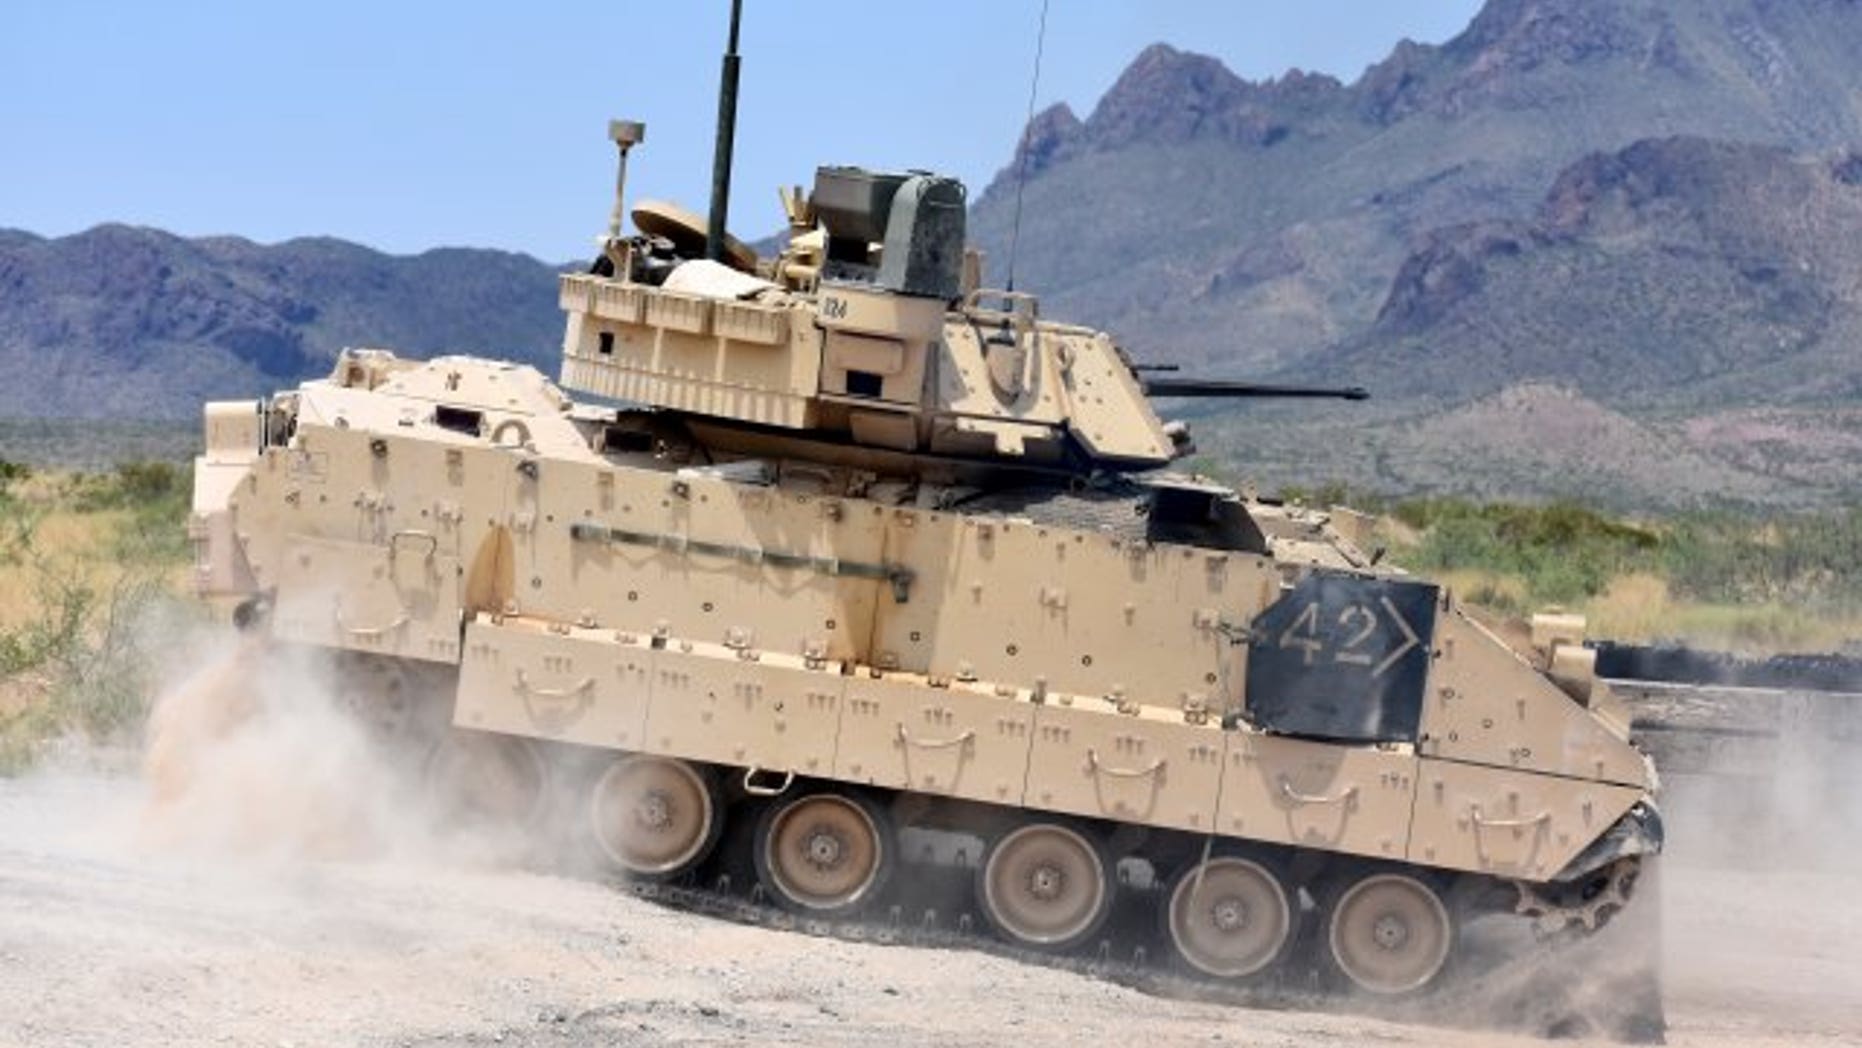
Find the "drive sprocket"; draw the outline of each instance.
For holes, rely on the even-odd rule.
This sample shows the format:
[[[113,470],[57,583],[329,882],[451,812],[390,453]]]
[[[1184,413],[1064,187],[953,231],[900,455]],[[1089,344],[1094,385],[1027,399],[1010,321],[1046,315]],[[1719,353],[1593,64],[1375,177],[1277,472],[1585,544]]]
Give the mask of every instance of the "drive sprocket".
[[[1603,927],[1626,905],[1632,893],[1641,865],[1639,856],[1625,856],[1582,878],[1562,884],[1536,884],[1520,881],[1513,882],[1519,893],[1513,912],[1532,918],[1534,932],[1542,938],[1551,938],[1570,932],[1587,935]]]

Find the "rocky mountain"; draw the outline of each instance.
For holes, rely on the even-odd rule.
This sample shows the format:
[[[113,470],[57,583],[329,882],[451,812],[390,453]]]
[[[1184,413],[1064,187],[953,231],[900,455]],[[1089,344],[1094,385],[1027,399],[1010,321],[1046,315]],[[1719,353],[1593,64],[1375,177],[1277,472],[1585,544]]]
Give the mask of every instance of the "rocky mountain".
[[[270,246],[230,237],[187,239],[150,229],[108,225],[53,240],[0,229],[0,375],[0,416],[146,417],[193,416],[204,398],[252,396],[327,370],[339,350],[347,345],[384,345],[411,353],[474,351],[555,366],[560,329],[552,268],[527,256],[484,250],[440,249],[409,257],[390,256],[335,239],[301,239]]]
[[[1631,427],[1650,427],[1636,453],[1717,429],[1677,421],[1743,406],[1828,408],[1862,391],[1862,186],[1862,5],[1852,0],[1490,0],[1463,33],[1437,47],[1406,42],[1352,83],[1297,71],[1260,83],[1239,78],[1214,59],[1158,45],[1145,49],[1085,118],[1060,105],[1032,121],[1017,153],[975,203],[973,230],[989,250],[996,281],[1013,254],[1017,286],[1041,292],[1044,312],[1113,329],[1140,359],[1181,363],[1203,373],[1364,382],[1384,403],[1354,416],[1362,459],[1339,463],[1338,478],[1385,487],[1424,483],[1401,468],[1398,452],[1475,460],[1523,426],[1543,426],[1557,414],[1475,410],[1480,404],[1542,402],[1545,382],[1609,415],[1587,414],[1621,451]],[[1204,447],[1250,472],[1275,473],[1270,449],[1305,444],[1309,417],[1261,407],[1203,408]],[[1633,501],[1787,496],[1777,477],[1707,483],[1685,497],[1632,469],[1605,491]],[[1549,491],[1516,455],[1505,471],[1525,494]],[[1027,168],[1019,246],[1010,246],[1016,170]],[[1441,411],[1461,412],[1466,426],[1390,429]],[[1694,449],[1735,472],[1754,467],[1720,459],[1724,445]],[[1574,448],[1568,436],[1545,430],[1538,446]]]
[[[1558,381],[1616,405],[1638,407],[1841,401],[1862,396],[1862,164],[1862,153],[1801,156],[1776,148],[1691,138],[1645,140],[1620,151],[1590,155],[1562,172],[1532,220],[1492,220],[1432,229],[1399,266],[1376,318],[1364,332],[1305,361],[1302,370],[1371,382],[1388,396],[1441,399],[1488,393],[1520,381]]]
[[[1151,354],[1246,372],[1277,366],[1362,331],[1376,319],[1397,270],[1418,241],[1441,226],[1531,217],[1561,171],[1588,153],[1620,150],[1641,139],[1686,135],[1826,152],[1862,143],[1862,9],[1854,0],[1697,0],[1681,6],[1654,0],[1492,0],[1463,33],[1439,47],[1404,43],[1352,84],[1297,71],[1267,82],[1245,82],[1213,59],[1155,44],[1141,53],[1084,121],[1062,106],[1037,116],[1023,139],[1031,178],[1025,189],[1016,283],[1043,291],[1052,310],[1124,331]],[[978,198],[974,226],[1000,276],[1008,258],[1017,156]]]

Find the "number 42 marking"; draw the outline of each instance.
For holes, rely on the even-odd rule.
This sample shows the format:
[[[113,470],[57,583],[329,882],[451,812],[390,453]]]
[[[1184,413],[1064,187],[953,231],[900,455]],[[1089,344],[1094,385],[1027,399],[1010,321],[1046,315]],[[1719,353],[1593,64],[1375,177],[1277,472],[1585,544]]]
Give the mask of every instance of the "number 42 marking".
[[[1340,612],[1335,624],[1349,633],[1332,656],[1333,662],[1371,667],[1370,675],[1374,678],[1381,676],[1420,642],[1419,636],[1397,610],[1388,597],[1382,597],[1379,605],[1402,636],[1402,642],[1378,660],[1368,644],[1379,632],[1380,618],[1375,608],[1361,604],[1350,604]],[[1313,666],[1315,658],[1324,654],[1325,646],[1319,635],[1320,604],[1316,601],[1306,605],[1278,639],[1279,647],[1300,649],[1304,665]]]

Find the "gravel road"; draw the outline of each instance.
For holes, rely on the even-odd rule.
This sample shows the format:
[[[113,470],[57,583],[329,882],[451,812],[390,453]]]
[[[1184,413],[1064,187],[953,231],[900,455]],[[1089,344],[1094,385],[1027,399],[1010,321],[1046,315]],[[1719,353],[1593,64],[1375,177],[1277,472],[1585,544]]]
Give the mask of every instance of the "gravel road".
[[[133,778],[71,773],[0,782],[0,1045],[570,1045],[680,1043],[939,1045],[1023,1044],[1478,1045],[1541,1043],[1484,1032],[1401,1025],[1354,1016],[1237,1008],[1162,999],[1089,978],[972,953],[851,944],[727,924],[668,911],[581,881],[456,863],[314,859],[287,852],[233,854],[171,844],[148,832],[144,786]],[[1862,871],[1775,874],[1674,863],[1665,870],[1670,1038],[1675,1045],[1862,1044]]]

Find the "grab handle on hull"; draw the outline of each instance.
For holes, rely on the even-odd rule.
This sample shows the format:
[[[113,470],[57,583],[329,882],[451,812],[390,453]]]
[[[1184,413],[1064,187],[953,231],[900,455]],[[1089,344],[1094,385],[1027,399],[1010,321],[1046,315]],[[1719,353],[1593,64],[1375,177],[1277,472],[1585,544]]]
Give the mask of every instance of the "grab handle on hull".
[[[1302,793],[1294,789],[1290,781],[1283,776],[1278,780],[1282,795],[1288,800],[1297,804],[1305,805],[1350,804],[1355,798],[1359,789],[1354,785],[1348,786],[1337,794],[1331,795]]]
[[[1114,768],[1103,765],[1100,761],[1095,750],[1088,748],[1087,753],[1088,770],[1095,774],[1116,778],[1124,778],[1133,779],[1149,777],[1160,773],[1165,767],[1167,762],[1165,758],[1159,758],[1144,768],[1124,769]]]
[[[555,699],[564,698],[586,692],[594,687],[595,681],[593,677],[585,677],[578,683],[571,687],[550,689],[536,687],[531,684],[524,669],[520,667],[516,671],[516,683],[519,691],[542,698]]]
[[[745,770],[743,788],[745,792],[754,796],[770,797],[779,795],[785,792],[792,786],[795,776],[793,771],[778,773],[753,767]],[[777,786],[757,782],[759,776],[777,775],[781,776]]]
[[[404,607],[393,620],[383,626],[355,626],[348,623],[344,617],[340,600],[333,605],[333,617],[338,628],[349,636],[361,638],[376,638],[399,630],[409,622],[409,616]]]
[[[897,725],[897,737],[902,745],[919,747],[925,749],[941,749],[965,745],[975,738],[975,730],[967,730],[952,738],[938,740],[916,739],[911,737],[902,723]]]
[[[1479,805],[1470,806],[1469,817],[1471,824],[1477,828],[1516,829],[1531,827],[1549,820],[1551,816],[1550,811],[1542,811],[1534,816],[1510,819],[1489,819],[1484,817]]]

